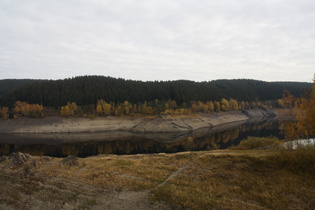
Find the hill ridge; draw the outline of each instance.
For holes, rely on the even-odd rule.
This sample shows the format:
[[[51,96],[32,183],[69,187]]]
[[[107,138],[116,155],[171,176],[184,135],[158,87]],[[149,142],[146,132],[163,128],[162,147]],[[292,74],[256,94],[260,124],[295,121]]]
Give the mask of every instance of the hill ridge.
[[[153,101],[156,99],[161,101],[174,100],[179,104],[188,103],[192,101],[209,101],[220,100],[223,98],[232,98],[241,101],[258,101],[275,100],[282,97],[283,90],[288,89],[294,96],[300,96],[304,93],[306,89],[311,87],[312,83],[294,82],[268,82],[257,80],[246,79],[218,80],[199,82],[186,80],[166,81],[144,81],[128,80],[106,76],[81,76],[60,80],[41,80],[23,85],[11,92],[7,92],[4,96],[0,97],[0,106],[12,106],[15,101],[25,101],[29,103],[37,103],[46,106],[54,106],[59,107],[64,105],[69,101],[75,102],[79,105],[84,105],[95,104],[99,99],[103,99],[108,102],[123,103],[125,100],[133,103],[142,103],[145,101]]]

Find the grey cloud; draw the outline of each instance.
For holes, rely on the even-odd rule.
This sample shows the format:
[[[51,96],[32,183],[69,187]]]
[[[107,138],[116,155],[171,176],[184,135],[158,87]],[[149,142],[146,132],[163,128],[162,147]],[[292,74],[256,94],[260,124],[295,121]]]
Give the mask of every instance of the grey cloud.
[[[54,79],[89,74],[99,74],[134,79],[149,80],[190,79],[199,81],[223,78],[248,78],[269,80],[287,80],[310,81],[314,72],[315,40],[314,36],[315,8],[313,2],[292,0],[286,1],[238,1],[234,0],[212,1],[173,0],[165,1],[152,0],[124,1],[43,1],[36,0],[32,1],[3,1],[0,6],[0,78],[19,78],[30,77]]]

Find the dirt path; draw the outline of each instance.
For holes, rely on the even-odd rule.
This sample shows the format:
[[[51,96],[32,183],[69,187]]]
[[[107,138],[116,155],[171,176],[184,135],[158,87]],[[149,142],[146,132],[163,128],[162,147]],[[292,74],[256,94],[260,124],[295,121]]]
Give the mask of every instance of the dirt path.
[[[168,177],[167,178],[165,181],[158,185],[153,189],[155,189],[164,185],[170,180],[177,176],[184,170],[190,166],[188,164],[187,166],[179,168],[178,170],[173,173]]]
[[[193,159],[190,163],[181,167],[177,170],[175,171],[166,178],[164,182],[163,180],[163,182],[159,184],[155,187],[149,190],[151,191],[163,186],[164,185],[172,179],[179,175],[180,174],[185,170],[189,168],[189,167],[193,165],[194,161],[201,157],[202,156],[197,156],[197,157]]]

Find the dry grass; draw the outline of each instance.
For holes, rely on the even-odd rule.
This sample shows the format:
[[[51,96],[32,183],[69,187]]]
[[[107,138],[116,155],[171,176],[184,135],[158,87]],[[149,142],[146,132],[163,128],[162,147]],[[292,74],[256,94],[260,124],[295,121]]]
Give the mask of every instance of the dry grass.
[[[215,156],[210,153],[203,153],[184,171],[165,185],[154,190],[153,198],[166,201],[175,208],[181,207],[193,209],[225,208],[232,209],[312,209],[315,205],[315,187],[314,158],[315,150],[309,150],[307,154],[302,151],[287,151],[268,153],[270,152],[261,151],[264,155],[247,155],[225,155],[223,154]],[[301,153],[306,154],[302,157]]]
[[[170,165],[166,155],[162,154],[163,155],[143,155],[123,156],[109,155],[79,159],[80,166],[70,168],[66,166],[58,167],[51,167],[51,165],[46,165],[41,170],[47,175],[56,177],[60,177],[94,185],[101,188],[120,191],[123,190],[141,190],[150,189],[162,182],[173,172],[183,165],[187,164],[190,158],[186,158],[182,160],[174,161]],[[178,159],[178,155],[174,155],[169,159]]]
[[[18,171],[3,170],[0,181],[3,200],[7,205],[17,205],[18,201],[23,202],[25,195],[31,194],[33,199],[38,198],[37,204],[48,200],[52,203],[62,203],[67,202],[71,207],[80,209],[101,208],[100,202],[114,198],[107,196],[115,192],[129,192],[133,191],[146,192],[151,196],[151,201],[166,202],[170,208],[209,209],[213,208],[232,209],[310,209],[315,206],[315,194],[314,147],[307,150],[286,151],[246,150],[237,150],[194,152],[189,152],[173,154],[139,155],[122,156],[110,155],[78,159],[79,166],[58,166],[61,159],[55,158],[42,164],[39,157],[35,157],[38,163],[37,167],[26,167]],[[0,167],[4,168],[4,162],[1,162]],[[104,197],[104,191],[108,194]],[[11,181],[13,176],[15,181]]]
[[[295,149],[295,150],[284,149],[280,151],[276,157],[275,163],[276,162],[281,167],[283,167],[293,172],[298,173],[305,175],[306,174],[315,175],[315,147],[313,146],[307,146],[307,147]]]
[[[275,149],[277,149],[279,148],[279,144],[283,142],[278,140],[280,139],[273,137],[262,138],[256,137],[248,137],[246,140],[242,141],[241,141],[239,145],[231,148],[233,150],[245,150],[260,149],[264,149],[272,147]]]

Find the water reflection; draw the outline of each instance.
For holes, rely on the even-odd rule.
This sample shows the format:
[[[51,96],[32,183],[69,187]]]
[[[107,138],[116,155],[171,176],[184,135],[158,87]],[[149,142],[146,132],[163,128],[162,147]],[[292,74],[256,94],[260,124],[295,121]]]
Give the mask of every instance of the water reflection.
[[[45,156],[64,157],[68,155],[73,155],[81,157],[85,157],[100,154],[128,154],[151,153],[160,153],[158,152],[172,153],[184,151],[194,151],[218,149],[225,149],[229,147],[238,145],[243,140],[250,136],[261,136],[259,137],[276,136],[282,138],[279,134],[279,125],[277,121],[265,122],[260,123],[255,122],[243,124],[238,123],[225,125],[211,129],[205,129],[190,133],[155,133],[139,134],[124,132],[94,133],[86,134],[50,134],[16,135],[1,135],[0,140],[0,155],[7,155],[13,152],[23,152],[39,156]]]

